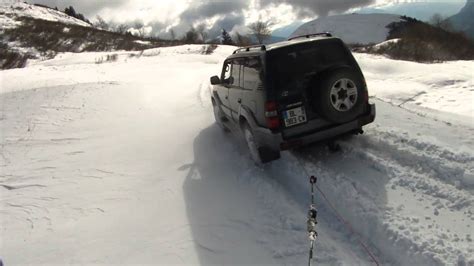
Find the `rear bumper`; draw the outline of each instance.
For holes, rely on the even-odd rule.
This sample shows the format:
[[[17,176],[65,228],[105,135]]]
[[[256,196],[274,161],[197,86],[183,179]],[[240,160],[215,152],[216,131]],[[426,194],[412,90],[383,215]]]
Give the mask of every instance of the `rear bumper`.
[[[275,150],[285,150],[315,142],[333,138],[355,130],[361,129],[365,125],[371,123],[375,120],[376,112],[375,104],[370,104],[369,109],[366,115],[362,116],[357,119],[350,122],[333,127],[300,137],[289,139],[284,139],[280,133],[272,133],[269,129],[261,128],[255,130],[256,136],[259,142],[264,145]]]

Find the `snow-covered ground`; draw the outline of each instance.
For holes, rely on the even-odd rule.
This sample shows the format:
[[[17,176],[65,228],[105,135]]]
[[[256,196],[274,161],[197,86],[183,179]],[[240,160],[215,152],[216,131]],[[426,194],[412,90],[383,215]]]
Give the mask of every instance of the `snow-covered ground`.
[[[372,44],[382,42],[386,40],[389,30],[387,27],[390,23],[399,22],[401,19],[399,15],[387,14],[343,14],[318,18],[302,25],[291,34],[290,38],[292,37],[325,32],[329,32],[342,39],[347,43],[356,44]]]
[[[182,46],[135,52],[63,54],[51,60],[31,62],[27,68],[0,71],[0,116],[0,256],[6,265],[29,264],[242,264],[301,265],[307,263],[306,211],[310,197],[306,171],[319,177],[318,183],[331,203],[352,226],[356,234],[351,233],[338,219],[321,195],[317,194],[320,224],[315,254],[315,264],[370,264],[371,260],[358,244],[361,239],[383,264],[425,265],[474,263],[473,237],[474,215],[474,141],[472,61],[429,65],[396,61],[377,56],[357,54],[378,112],[376,122],[365,128],[366,134],[341,141],[342,152],[331,153],[321,144],[282,154],[282,158],[262,168],[254,166],[244,145],[234,136],[222,132],[214,123],[209,93],[209,76],[219,73],[222,61],[235,47],[221,46],[211,55],[202,55],[202,46]],[[112,54],[117,54],[116,61],[105,59]]]
[[[18,26],[21,22],[18,18],[25,17],[30,17],[36,19],[58,22],[75,25],[90,27],[91,25],[83,21],[67,15],[63,12],[52,9],[39,6],[32,5],[24,2],[20,0],[0,0],[0,25],[2,26],[2,30],[8,28],[13,28]]]

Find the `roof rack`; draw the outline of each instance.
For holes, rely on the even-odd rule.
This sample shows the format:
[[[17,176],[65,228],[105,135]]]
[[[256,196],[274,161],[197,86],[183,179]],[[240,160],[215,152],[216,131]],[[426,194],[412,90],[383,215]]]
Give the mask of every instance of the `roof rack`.
[[[324,32],[320,33],[310,34],[302,35],[294,37],[288,39],[289,41],[300,38],[308,38],[316,36],[319,36],[332,37],[332,34],[329,32]]]
[[[233,53],[234,54],[242,52],[247,52],[251,50],[257,50],[257,49],[262,51],[266,51],[266,46],[264,45],[252,45],[254,46],[249,46],[236,49]]]

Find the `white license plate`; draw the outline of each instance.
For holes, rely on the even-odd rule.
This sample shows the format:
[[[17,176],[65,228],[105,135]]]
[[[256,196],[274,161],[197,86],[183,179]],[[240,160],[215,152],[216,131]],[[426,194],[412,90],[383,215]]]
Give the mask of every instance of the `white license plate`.
[[[297,107],[299,108],[290,109],[283,112],[283,116],[285,125],[286,127],[290,127],[298,124],[305,123],[307,120],[305,111],[303,107]]]

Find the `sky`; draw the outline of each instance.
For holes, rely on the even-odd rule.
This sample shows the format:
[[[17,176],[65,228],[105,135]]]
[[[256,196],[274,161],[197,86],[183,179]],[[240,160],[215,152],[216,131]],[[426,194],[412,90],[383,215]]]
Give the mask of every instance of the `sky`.
[[[389,6],[396,6],[407,2],[440,3],[440,0],[153,0],[100,0],[27,0],[31,3],[38,3],[62,9],[72,4],[76,11],[83,14],[93,22],[98,14],[107,21],[114,23],[125,23],[132,26],[142,24],[149,35],[164,37],[169,36],[171,30],[178,36],[183,34],[192,27],[204,26],[211,36],[218,36],[223,28],[232,33],[238,32],[244,34],[249,30],[244,26],[259,20],[270,21],[273,29],[277,29],[291,24],[295,25],[323,16],[355,11],[364,8],[381,8]],[[453,3],[457,3],[461,7],[467,0],[444,0]]]

